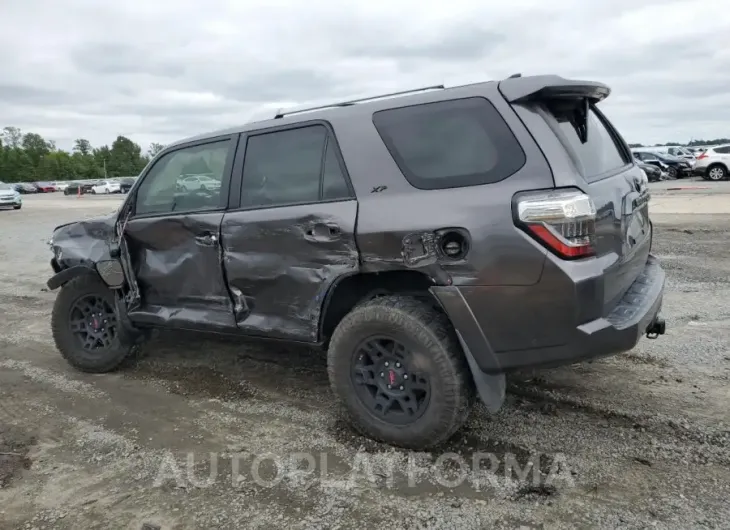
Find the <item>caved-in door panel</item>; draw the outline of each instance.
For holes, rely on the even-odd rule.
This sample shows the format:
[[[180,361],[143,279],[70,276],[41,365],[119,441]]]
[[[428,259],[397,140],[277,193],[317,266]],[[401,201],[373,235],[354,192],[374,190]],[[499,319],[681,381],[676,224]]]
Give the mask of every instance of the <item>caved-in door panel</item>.
[[[136,219],[129,222],[125,231],[129,242],[130,252],[141,294],[142,307],[136,316],[149,323],[167,323],[173,319],[182,326],[187,321],[198,322],[201,327],[235,327],[233,316],[233,305],[223,275],[220,250],[220,224],[223,214],[219,212],[192,214],[170,217],[156,217]]]
[[[306,341],[316,341],[320,314],[325,293],[337,277],[358,270],[358,254],[354,237],[357,203],[354,199],[347,201],[230,212],[225,215],[221,227],[221,236],[226,274],[230,289],[236,299],[238,328],[245,333]]]

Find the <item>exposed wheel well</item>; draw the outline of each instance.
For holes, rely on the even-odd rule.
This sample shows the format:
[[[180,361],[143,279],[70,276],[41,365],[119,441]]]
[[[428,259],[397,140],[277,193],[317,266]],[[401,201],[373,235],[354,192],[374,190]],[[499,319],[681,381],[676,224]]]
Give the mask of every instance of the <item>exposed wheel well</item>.
[[[380,296],[397,293],[402,294],[410,294],[415,297],[425,299],[440,310],[440,305],[428,290],[434,284],[428,276],[421,272],[410,270],[399,270],[374,273],[362,273],[349,276],[339,281],[328,295],[321,315],[320,339],[326,343],[343,317],[349,313],[354,306],[361,302]]]
[[[710,169],[714,167],[722,167],[728,173],[728,169],[727,165],[721,162],[714,162],[707,166],[706,171],[708,173]]]

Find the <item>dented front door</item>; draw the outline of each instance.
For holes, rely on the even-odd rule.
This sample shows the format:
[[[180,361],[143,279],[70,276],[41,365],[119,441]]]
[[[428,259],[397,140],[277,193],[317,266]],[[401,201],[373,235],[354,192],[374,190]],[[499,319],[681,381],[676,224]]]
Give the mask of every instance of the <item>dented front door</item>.
[[[225,269],[230,289],[234,297],[238,327],[244,333],[311,342],[316,341],[319,320],[325,293],[339,276],[358,270],[358,256],[354,235],[357,206],[355,199],[347,201],[233,212],[225,214],[221,228]]]
[[[129,318],[136,324],[210,331],[236,331],[232,302],[223,273],[220,227],[227,204],[231,169],[238,137],[230,135],[187,143],[166,150],[154,160],[127,201],[128,217],[122,222],[126,252],[139,292],[139,300],[129,310]],[[189,189],[181,183],[191,174],[206,176],[206,189]]]

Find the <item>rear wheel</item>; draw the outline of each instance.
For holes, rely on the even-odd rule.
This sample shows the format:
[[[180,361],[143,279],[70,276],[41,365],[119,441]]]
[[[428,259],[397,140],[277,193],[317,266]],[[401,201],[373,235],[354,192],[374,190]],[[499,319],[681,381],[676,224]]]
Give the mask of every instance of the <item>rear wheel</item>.
[[[719,165],[715,165],[709,167],[707,171],[707,176],[708,180],[715,181],[719,181],[724,180],[727,176],[727,170],[723,166]]]
[[[357,307],[343,318],[333,334],[328,351],[328,369],[331,386],[349,414],[354,428],[363,434],[377,440],[411,449],[426,449],[445,441],[460,428],[467,418],[474,392],[467,365],[455,334],[446,316],[429,305],[410,297],[388,296],[369,301]]]
[[[73,366],[82,372],[102,373],[114,370],[125,360],[132,350],[133,342],[126,337],[116,314],[113,292],[94,274],[87,274],[73,279],[62,287],[56,298],[51,319],[53,337],[57,348],[63,357]]]

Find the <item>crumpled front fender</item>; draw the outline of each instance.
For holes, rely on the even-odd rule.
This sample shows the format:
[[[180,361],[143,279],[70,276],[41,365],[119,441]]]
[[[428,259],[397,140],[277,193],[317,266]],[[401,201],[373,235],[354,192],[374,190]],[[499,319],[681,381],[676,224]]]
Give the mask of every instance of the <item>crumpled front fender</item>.
[[[64,269],[58,272],[47,281],[47,285],[50,290],[54,290],[60,287],[66,283],[79,276],[90,273],[94,273],[96,272],[94,268],[88,265],[79,265]]]

